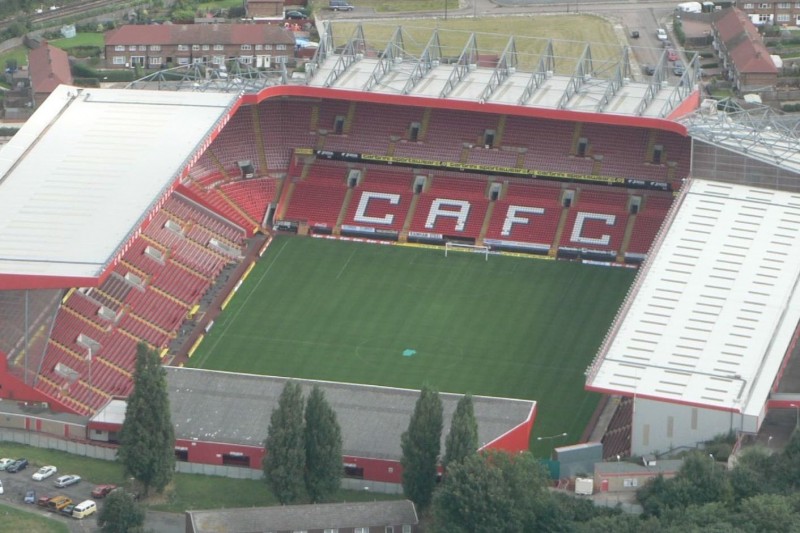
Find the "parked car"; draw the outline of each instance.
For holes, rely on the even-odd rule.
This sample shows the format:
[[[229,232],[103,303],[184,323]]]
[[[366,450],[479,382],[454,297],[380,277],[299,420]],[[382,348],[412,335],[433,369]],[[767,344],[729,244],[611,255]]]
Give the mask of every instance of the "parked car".
[[[678,61],[676,61],[673,66],[673,73],[677,76],[681,76],[685,73],[685,68],[682,62]]]
[[[69,497],[63,495],[59,495],[49,499],[47,503],[47,509],[53,512],[59,512],[67,506],[74,503]]]
[[[1,459],[0,460],[0,471],[5,470],[6,470],[8,466],[15,462],[13,459],[7,458],[3,458]]]
[[[304,20],[308,18],[308,16],[300,11],[293,10],[291,11],[286,11],[285,14],[285,19],[290,20]]]
[[[113,484],[102,484],[104,485],[99,485],[95,487],[95,488],[91,493],[91,497],[98,499],[102,499],[115,489],[118,487]]]
[[[650,76],[654,75],[655,73],[655,67],[651,65],[643,65],[642,69],[645,75]]]
[[[82,519],[94,514],[97,510],[96,502],[89,500],[85,500],[74,507],[74,509],[72,512],[72,516],[77,519]]]
[[[672,49],[668,49],[667,52],[668,60],[671,61],[677,61],[679,58],[678,52],[676,50]]]
[[[0,482],[0,495],[4,494],[4,488],[1,480]]]
[[[35,490],[32,489],[28,489],[25,494],[23,501],[27,504],[32,504],[36,503],[36,494]]]
[[[665,29],[661,28],[658,28],[657,31],[656,36],[659,41],[664,41],[668,40],[668,35]]]
[[[630,36],[631,34],[631,38],[638,39],[640,36],[640,34],[638,30],[632,30]]]
[[[329,0],[329,9],[336,11],[352,11],[355,7],[349,3],[345,0]]]
[[[66,516],[73,516],[73,511],[76,506],[75,504],[69,504],[58,511],[62,514]]]
[[[36,471],[31,478],[35,481],[40,481],[48,478],[57,473],[57,468],[52,465],[42,466],[37,472]]]
[[[61,476],[55,480],[55,486],[59,488],[64,488],[78,483],[81,479],[81,477],[77,475],[65,475]]]
[[[43,507],[47,507],[49,502],[50,498],[49,496],[40,496],[36,501],[36,505]]]
[[[6,471],[10,473],[16,473],[27,468],[28,464],[28,460],[25,458],[20,458],[15,461],[6,468]]]

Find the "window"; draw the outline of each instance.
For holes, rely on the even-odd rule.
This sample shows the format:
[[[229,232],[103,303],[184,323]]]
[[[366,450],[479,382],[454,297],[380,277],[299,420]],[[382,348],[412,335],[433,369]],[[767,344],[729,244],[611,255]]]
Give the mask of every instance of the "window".
[[[210,45],[204,44],[206,45],[202,45],[202,49],[203,51],[207,51],[210,50]]]
[[[771,18],[771,15],[767,14],[760,14],[759,17],[759,22],[763,24],[769,22]]]
[[[790,15],[788,14],[778,14],[777,17],[777,21],[780,22],[789,22],[790,20]]]
[[[113,59],[113,64],[116,65],[121,65],[125,64],[125,56],[114,56]]]
[[[177,46],[177,50],[180,51],[189,51],[189,46],[184,44],[182,44]]]
[[[195,51],[200,51],[200,45],[192,45],[192,50]]]
[[[795,8],[796,8],[800,9],[800,2],[796,2],[795,4]]]
[[[159,51],[161,50],[161,46],[159,45],[150,45],[149,49],[151,50],[149,51]]]
[[[225,60],[225,56],[220,56],[216,55],[212,57],[212,64],[220,65],[224,64]]]
[[[162,63],[162,58],[160,57],[151,56],[150,58],[149,56],[149,64],[152,65],[161,65]]]
[[[411,533],[412,530],[410,525],[403,525],[402,528],[402,533]]]
[[[770,7],[768,3],[762,3],[758,6],[762,9],[768,9]]]
[[[115,47],[115,51],[125,51],[125,46],[123,45],[116,45]]]
[[[188,65],[189,63],[189,58],[185,57],[179,57],[177,61],[178,65]]]
[[[777,7],[780,9],[790,9],[791,7],[791,3],[787,2],[781,2],[777,4]]]
[[[288,47],[284,44],[279,44],[275,46],[276,51],[277,50],[286,50],[287,48]]]
[[[224,50],[224,46],[220,44],[215,44],[213,48],[215,51],[219,51]]]
[[[145,45],[139,45],[139,51],[147,51],[147,46]]]
[[[262,44],[259,44],[255,45],[255,50],[263,50],[264,46]]]
[[[248,65],[252,63],[253,57],[251,56],[240,56],[239,58],[239,62],[243,64],[248,64]]]
[[[241,50],[252,50],[252,46],[248,44],[245,44],[241,45]]]
[[[338,533],[338,529],[330,528],[326,528],[328,529],[324,529],[323,533]]]
[[[744,9],[752,9],[754,8],[754,4],[750,3],[746,3],[745,5],[744,3]]]
[[[367,527],[358,527],[354,528],[354,533],[369,533],[369,528]]]
[[[130,47],[129,45],[129,51],[136,51],[136,47],[135,45],[131,45]]]
[[[271,44],[265,44],[264,46],[264,50],[272,50],[273,48]]]
[[[394,533],[394,529],[393,526],[386,526],[385,529],[385,533]]]

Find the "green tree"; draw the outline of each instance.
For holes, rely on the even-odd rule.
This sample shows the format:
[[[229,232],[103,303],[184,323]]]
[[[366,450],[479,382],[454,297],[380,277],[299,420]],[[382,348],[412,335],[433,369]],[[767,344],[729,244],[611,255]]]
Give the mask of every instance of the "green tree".
[[[305,460],[304,424],[304,401],[300,385],[292,381],[287,381],[279,399],[278,406],[273,410],[265,444],[266,454],[262,464],[266,482],[281,505],[295,502],[303,495]]]
[[[512,455],[500,450],[468,455],[463,461],[451,463],[447,477],[434,498],[433,511],[437,531],[457,533],[468,531],[476,533],[484,533],[557,530],[560,525],[540,520],[552,505],[552,499],[546,488],[547,476],[543,469],[530,453]]]
[[[735,498],[738,501],[763,493],[780,492],[784,486],[778,481],[780,477],[777,467],[781,459],[778,455],[769,454],[767,449],[757,447],[751,447],[742,451],[737,458],[736,465],[729,474]]]
[[[174,447],[175,443],[174,428],[171,419],[166,379],[166,375],[157,352],[141,342],[137,347],[133,391],[127,400],[126,415],[121,432],[118,456],[126,472],[132,476],[143,485],[145,496],[152,487],[158,492],[162,492],[172,479],[175,465]]]
[[[342,440],[341,429],[334,411],[326,400],[324,392],[315,384],[308,398],[305,411],[305,451],[306,455],[305,474],[305,485],[308,495],[312,502],[318,502],[327,499],[339,488],[342,474]]]
[[[451,463],[463,460],[468,456],[475,453],[478,448],[478,428],[474,413],[474,408],[471,395],[467,394],[460,399],[452,418],[450,429],[445,441],[445,453],[443,464],[446,468]]]
[[[121,490],[117,490],[110,493],[106,498],[102,506],[98,515],[98,525],[104,533],[137,533],[143,530],[145,515],[144,509],[139,505],[129,493]]]
[[[800,518],[792,505],[791,497],[773,494],[762,494],[743,500],[740,505],[739,522],[745,526],[747,530],[761,533],[800,532]]]
[[[407,431],[402,434],[401,439],[402,456],[401,463],[403,468],[402,481],[405,495],[416,504],[420,510],[424,510],[430,505],[437,478],[437,464],[441,448],[441,440],[443,425],[443,409],[441,400],[437,392],[427,387],[423,387],[412,414]]]

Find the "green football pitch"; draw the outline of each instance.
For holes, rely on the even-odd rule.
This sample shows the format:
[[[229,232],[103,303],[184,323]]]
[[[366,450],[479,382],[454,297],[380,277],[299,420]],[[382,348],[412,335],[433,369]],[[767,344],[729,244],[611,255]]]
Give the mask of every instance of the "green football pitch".
[[[532,439],[568,432],[568,437],[557,441],[559,446],[579,439],[600,398],[583,390],[584,374],[634,277],[632,270],[505,256],[452,252],[445,258],[444,250],[370,244],[297,237],[276,237],[189,361],[190,366],[229,371],[411,388],[429,385],[440,391],[538,400],[538,412]],[[545,454],[554,442],[544,439],[533,450]]]

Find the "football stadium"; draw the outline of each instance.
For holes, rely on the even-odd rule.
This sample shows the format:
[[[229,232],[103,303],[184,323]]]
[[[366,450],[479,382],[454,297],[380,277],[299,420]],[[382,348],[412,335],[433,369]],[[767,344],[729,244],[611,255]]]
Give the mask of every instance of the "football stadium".
[[[757,435],[770,409],[794,408],[800,389],[789,381],[800,320],[800,163],[795,132],[766,109],[725,108],[701,96],[695,59],[679,78],[666,71],[666,50],[653,77],[640,76],[625,45],[613,56],[570,44],[544,39],[536,62],[518,57],[513,36],[498,50],[487,50],[472,33],[457,51],[444,48],[435,29],[425,45],[410,51],[399,27],[388,43],[369,43],[359,26],[344,45],[336,45],[328,24],[301,83],[279,71],[273,76],[213,76],[210,64],[157,75],[126,89],[58,88],[0,153],[0,396],[86,417],[110,439],[131,388],[136,345],[142,341],[159,351],[168,366],[179,459],[258,469],[266,422],[238,431],[248,422],[232,413],[270,407],[286,378],[326,384],[345,427],[345,474],[396,483],[398,443],[381,447],[363,435],[394,435],[413,408],[412,392],[427,384],[446,394],[474,393],[483,446],[548,454],[554,446],[602,440],[604,458],[694,446],[719,434]],[[200,428],[196,408],[230,410],[231,416],[219,417],[219,434]],[[387,474],[371,472],[356,460],[369,455],[392,462]],[[198,440],[214,441],[218,453],[194,453]],[[395,428],[378,429],[391,415]],[[24,428],[46,431],[28,420]]]

